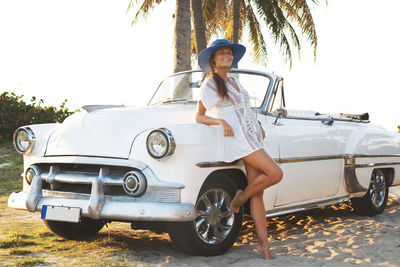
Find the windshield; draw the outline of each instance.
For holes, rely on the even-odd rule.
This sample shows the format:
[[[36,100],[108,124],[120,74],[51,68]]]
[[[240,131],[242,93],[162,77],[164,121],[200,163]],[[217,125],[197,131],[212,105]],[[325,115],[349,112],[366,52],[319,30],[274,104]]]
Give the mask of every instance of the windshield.
[[[176,103],[197,103],[200,93],[200,87],[204,79],[206,74],[200,71],[193,71],[178,74],[169,77],[162,82],[151,99],[148,105],[156,105]],[[259,74],[236,71],[227,73],[229,77],[236,77],[242,85],[249,93],[251,106],[257,108],[261,106],[263,102],[270,83],[270,77]]]

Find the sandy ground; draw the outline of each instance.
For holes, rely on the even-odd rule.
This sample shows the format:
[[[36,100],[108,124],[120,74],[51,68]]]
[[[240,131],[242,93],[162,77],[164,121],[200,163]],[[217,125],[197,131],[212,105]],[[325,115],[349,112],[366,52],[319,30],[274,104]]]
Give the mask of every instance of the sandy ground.
[[[383,214],[372,217],[365,217],[354,214],[349,203],[344,203],[323,208],[268,219],[269,236],[273,253],[277,258],[271,261],[265,261],[260,253],[255,251],[256,241],[255,229],[251,218],[245,218],[239,239],[231,249],[223,255],[211,257],[196,257],[183,254],[175,250],[167,234],[157,234],[144,230],[132,231],[129,224],[119,223],[111,223],[108,228],[104,228],[101,232],[110,234],[117,238],[122,238],[129,243],[130,251],[135,258],[134,262],[128,262],[142,266],[273,266],[351,266],[355,265],[370,266],[400,266],[400,187],[390,188],[390,196],[387,207]],[[40,215],[27,213],[8,209],[10,213],[3,217],[9,220],[22,215],[28,216],[29,220],[40,221]]]
[[[249,217],[245,219],[239,240],[225,255],[211,257],[195,257],[182,254],[175,251],[172,246],[167,235],[150,235],[145,237],[146,242],[138,241],[139,248],[134,255],[141,257],[141,264],[148,266],[277,266],[351,266],[355,265],[370,266],[400,266],[400,187],[391,188],[389,203],[384,213],[373,217],[366,217],[355,215],[349,203],[345,203],[323,208],[268,219],[268,229],[273,253],[278,257],[271,261],[263,260],[262,255],[255,251],[256,241],[254,225]]]

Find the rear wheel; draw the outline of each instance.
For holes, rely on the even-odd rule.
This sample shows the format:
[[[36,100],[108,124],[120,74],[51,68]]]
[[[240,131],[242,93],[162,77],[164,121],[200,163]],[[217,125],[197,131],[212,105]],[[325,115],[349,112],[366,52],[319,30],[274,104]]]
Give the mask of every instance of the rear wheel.
[[[43,220],[47,228],[52,232],[58,236],[71,240],[86,240],[90,238],[95,236],[101,229],[105,224],[103,221],[90,219],[91,218],[82,218],[80,222],[76,223],[57,221]]]
[[[229,205],[236,192],[237,188],[227,177],[220,175],[212,180],[203,187],[200,192],[196,203],[197,217],[194,221],[186,222],[179,222],[167,223],[168,231],[172,241],[177,249],[185,253],[193,255],[213,256],[222,254],[230,248],[236,240],[241,227],[242,221],[243,207],[236,215],[229,210]]]
[[[370,184],[366,196],[359,198],[351,198],[352,205],[354,209],[358,214],[371,216],[377,214],[382,213],[386,207],[387,203],[389,190],[388,189],[387,179],[386,179],[383,171],[379,169],[375,169],[372,173]]]

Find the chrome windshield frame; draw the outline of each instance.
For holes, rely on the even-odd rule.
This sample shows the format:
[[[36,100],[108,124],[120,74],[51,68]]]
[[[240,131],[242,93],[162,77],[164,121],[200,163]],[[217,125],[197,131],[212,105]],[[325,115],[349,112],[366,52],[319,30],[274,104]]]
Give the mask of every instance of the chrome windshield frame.
[[[256,108],[252,107],[252,109],[258,113],[264,114],[266,113],[266,109],[269,105],[270,100],[274,86],[277,80],[281,78],[273,74],[270,74],[265,72],[243,69],[231,69],[230,68],[229,73],[240,73],[245,74],[262,76],[266,77],[270,79],[270,82],[267,89],[266,88],[266,93],[263,102],[261,106]],[[156,94],[158,90],[165,81],[170,78],[175,76],[189,73],[202,72],[204,73],[203,77],[203,81],[207,75],[207,73],[206,73],[201,70],[188,70],[186,71],[179,72],[171,75],[162,80],[150,99],[147,104],[149,106],[151,102]]]

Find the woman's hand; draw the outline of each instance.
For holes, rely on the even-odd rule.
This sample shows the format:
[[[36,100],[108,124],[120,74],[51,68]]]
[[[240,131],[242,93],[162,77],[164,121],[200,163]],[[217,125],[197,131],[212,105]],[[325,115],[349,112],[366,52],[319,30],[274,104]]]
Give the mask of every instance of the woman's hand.
[[[224,132],[224,136],[234,136],[234,133],[232,128],[225,120],[221,119],[220,118],[219,126],[220,124],[223,128]]]
[[[203,123],[209,125],[221,125],[224,131],[224,136],[234,136],[234,132],[232,128],[225,120],[217,118],[210,117],[206,115],[205,116],[206,110],[203,103],[200,99],[198,102],[195,120],[199,123]]]

